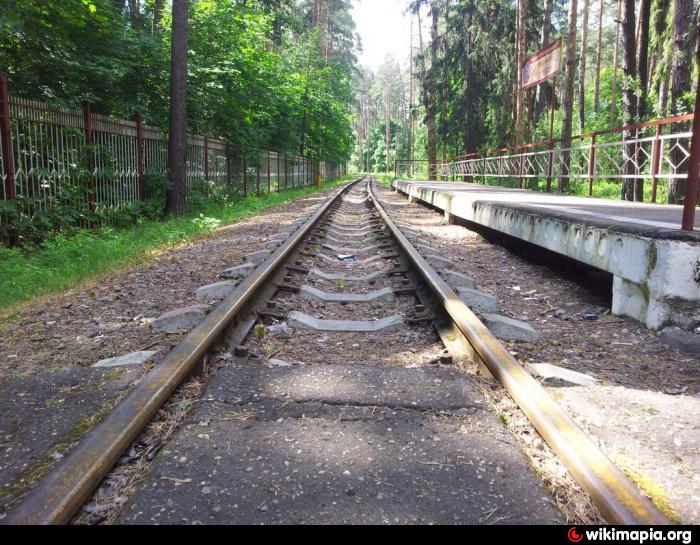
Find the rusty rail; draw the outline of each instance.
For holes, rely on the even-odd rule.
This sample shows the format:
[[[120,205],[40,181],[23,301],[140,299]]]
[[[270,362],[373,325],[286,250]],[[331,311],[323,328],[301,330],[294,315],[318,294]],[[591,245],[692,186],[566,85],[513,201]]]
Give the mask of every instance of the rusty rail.
[[[288,258],[299,243],[303,240],[340,196],[354,184],[360,182],[361,178],[344,186],[323,204],[319,210],[261,265],[248,277],[165,357],[114,409],[110,414],[87,435],[58,468],[44,479],[16,506],[9,512],[1,524],[34,525],[67,524],[135,439],[181,383],[194,369],[239,313],[271,276]]]
[[[643,524],[664,525],[670,523],[623,473],[553,400],[536,380],[518,363],[469,308],[423,258],[396,226],[373,193],[370,181],[369,188],[370,196],[382,218],[396,241],[410,260],[438,301],[470,343],[494,377],[500,381],[518,405],[584,490],[590,494],[595,504],[609,523],[639,525]]]

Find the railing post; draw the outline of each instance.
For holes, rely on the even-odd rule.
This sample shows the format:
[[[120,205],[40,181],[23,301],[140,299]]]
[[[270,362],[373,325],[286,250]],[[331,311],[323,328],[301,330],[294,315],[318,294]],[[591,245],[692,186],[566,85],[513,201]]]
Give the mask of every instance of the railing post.
[[[2,147],[3,163],[5,174],[5,200],[12,200],[16,199],[14,152],[12,143],[10,110],[9,105],[9,99],[8,82],[4,74],[0,74],[0,139]]]
[[[96,207],[96,183],[94,175],[95,166],[94,160],[93,137],[91,103],[85,102],[83,106],[84,120],[85,144],[85,148],[87,164],[87,168],[89,173],[88,188],[88,204],[90,211],[95,211]]]
[[[284,156],[284,174],[285,186],[285,190],[288,189],[288,160],[286,154]]]
[[[267,154],[267,170],[268,190],[268,194],[271,193],[271,179],[270,158],[270,152],[268,149]]]
[[[693,123],[693,127],[687,183],[682,225],[682,229],[690,231],[694,230],[694,224],[697,202],[700,179],[700,75],[699,73],[696,97],[695,114]]]
[[[546,192],[551,192],[552,188],[553,169],[554,149],[554,143],[551,139],[549,145],[548,162],[547,173]]]
[[[135,113],[136,130],[137,152],[138,189],[139,196],[139,200],[143,201],[146,200],[145,181],[144,149],[142,118],[140,112]]]
[[[596,145],[597,133],[594,132],[591,137],[591,145],[589,155],[589,164],[588,175],[589,181],[588,196],[592,198],[593,192],[593,181],[596,171]]]
[[[660,169],[661,149],[662,143],[661,139],[662,131],[662,127],[659,123],[656,127],[656,134],[652,149],[652,170],[651,174],[652,178],[652,198],[651,196],[652,203],[656,203],[657,199],[658,180],[657,179]]]
[[[523,185],[524,158],[524,154],[518,154],[518,151],[516,147],[515,152],[518,157],[518,172],[517,183],[516,185],[518,189],[522,189]]]

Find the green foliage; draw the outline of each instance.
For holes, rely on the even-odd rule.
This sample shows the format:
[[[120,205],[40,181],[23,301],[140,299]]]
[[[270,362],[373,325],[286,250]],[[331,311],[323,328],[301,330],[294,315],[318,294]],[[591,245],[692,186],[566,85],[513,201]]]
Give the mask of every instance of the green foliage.
[[[348,0],[327,0],[330,21],[327,30],[311,24],[312,0],[189,0],[188,109],[189,131],[227,138],[240,153],[269,149],[339,163],[348,159],[354,143],[351,128],[352,77],[356,60],[354,28]],[[62,0],[58,2],[37,2],[33,0],[5,1],[0,14],[0,66],[7,74],[12,95],[79,108],[84,101],[92,102],[95,112],[130,118],[137,109],[146,123],[168,127],[170,22],[169,3],[157,24],[154,18],[155,1],[134,2],[123,0]]]
[[[356,47],[350,0],[327,0],[328,26],[311,24],[312,0],[189,0],[188,95],[189,132],[227,138],[238,156],[257,157],[260,150],[270,149],[338,164],[348,160],[354,143],[351,128],[352,81]],[[0,66],[8,76],[11,95],[77,108],[89,101],[96,112],[128,119],[139,110],[145,122],[167,128],[169,103],[170,2],[111,0],[62,0],[58,2],[18,1],[4,2],[0,15]],[[85,160],[76,157],[67,181],[45,202],[22,195],[13,203],[0,202],[0,240],[32,245],[59,235],[71,236],[91,226],[108,224],[116,229],[161,217],[168,181],[163,173],[146,172],[146,201],[90,211]],[[198,182],[187,203],[194,213],[212,204],[224,206],[233,202],[234,196],[210,182]],[[207,231],[214,225],[205,217],[194,221],[195,228]],[[100,164],[111,164],[112,157],[100,157]],[[165,6],[165,12],[156,14],[157,3]]]
[[[198,217],[193,219],[192,222],[195,226],[198,232],[203,233],[210,233],[214,231],[220,227],[222,222],[218,218],[206,217],[200,213]]]
[[[191,240],[204,234],[218,224],[223,225],[251,216],[267,208],[286,204],[292,200],[319,191],[315,186],[256,197],[252,196],[223,203],[219,202],[204,201],[201,208],[187,216],[179,218],[169,218],[164,221],[141,220],[123,228],[107,227],[95,230],[76,229],[69,235],[60,232],[51,239],[41,243],[20,248],[5,248],[0,245],[0,308],[4,308],[39,295],[48,294],[63,290],[106,271],[141,261],[150,251]],[[350,178],[346,178],[325,184],[324,188],[333,187]]]

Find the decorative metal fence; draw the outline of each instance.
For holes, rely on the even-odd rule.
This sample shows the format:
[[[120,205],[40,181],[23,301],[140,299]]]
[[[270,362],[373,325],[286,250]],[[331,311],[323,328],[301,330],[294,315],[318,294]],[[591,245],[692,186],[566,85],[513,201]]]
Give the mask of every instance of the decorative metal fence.
[[[430,164],[425,161],[397,161],[396,175],[414,175],[427,174],[445,179],[450,178],[474,182],[504,184],[506,179],[510,185],[549,191],[563,189],[564,182],[591,196],[612,196],[610,185],[597,183],[603,181],[614,182],[619,196],[624,179],[641,180],[645,185],[650,202],[665,201],[667,185],[670,180],[687,178],[692,134],[688,125],[694,118],[693,114],[673,118],[579,135],[572,138],[571,145],[565,147],[561,140],[545,141],[522,146],[516,150],[502,149],[465,155],[437,164]]]
[[[87,104],[82,110],[52,107],[37,101],[9,97],[6,79],[0,74],[0,195],[6,201],[21,198],[27,214],[31,217],[37,210],[49,208],[60,199],[65,203],[73,190],[76,205],[97,212],[145,199],[147,178],[153,175],[166,176],[168,156],[168,138],[160,128],[144,124],[138,114],[131,120],[117,119],[93,113]],[[267,151],[245,155],[236,152],[232,144],[219,138],[192,135],[187,138],[187,178],[188,196],[201,183],[204,194],[214,185],[243,196],[273,192],[316,184],[317,175],[323,182],[345,174],[345,166]]]

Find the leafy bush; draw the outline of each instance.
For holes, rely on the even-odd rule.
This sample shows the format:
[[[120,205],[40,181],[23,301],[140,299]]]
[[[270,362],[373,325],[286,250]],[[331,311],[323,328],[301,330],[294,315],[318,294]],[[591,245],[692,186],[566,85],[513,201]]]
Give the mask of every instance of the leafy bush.
[[[200,213],[198,217],[192,220],[192,222],[200,233],[208,233],[212,232],[221,226],[222,221],[218,219],[210,217],[206,217]]]

